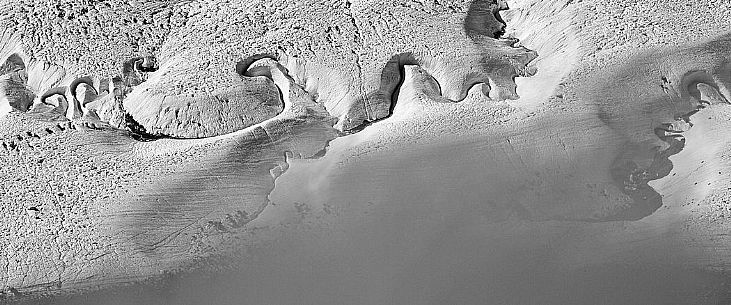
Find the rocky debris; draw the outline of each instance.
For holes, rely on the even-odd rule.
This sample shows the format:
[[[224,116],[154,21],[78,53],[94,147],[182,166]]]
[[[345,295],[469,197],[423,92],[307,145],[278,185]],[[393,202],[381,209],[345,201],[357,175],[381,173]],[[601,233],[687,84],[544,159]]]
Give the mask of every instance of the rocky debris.
[[[363,124],[387,117],[391,108],[393,89],[399,84],[398,66],[390,59],[399,54],[411,54],[414,60],[443,84],[443,96],[453,100],[461,100],[472,85],[482,82],[490,84],[491,97],[497,100],[517,98],[513,77],[531,75],[526,65],[535,57],[535,53],[516,45],[514,40],[500,38],[506,27],[499,13],[508,8],[503,0],[452,1],[445,3],[421,4],[402,1],[331,2],[318,0],[306,5],[290,2],[217,3],[177,2],[157,3],[153,11],[121,1],[112,1],[114,5],[83,4],[72,6],[58,5],[47,10],[36,10],[43,0],[24,0],[24,5],[10,6],[5,14],[13,17],[3,22],[29,57],[48,62],[64,63],[64,68],[69,75],[88,75],[97,79],[119,75],[125,97],[122,108],[151,135],[184,138],[196,138],[220,135],[243,129],[275,116],[280,110],[273,85],[265,80],[243,78],[236,73],[236,63],[267,55],[280,61],[306,90],[335,117],[339,118],[337,128],[342,131],[356,128]],[[32,26],[37,18],[54,20],[55,27]],[[110,32],[103,25],[109,22],[119,22],[120,28]],[[57,46],[56,37],[74,41],[71,45]],[[217,14],[195,14],[201,11],[215,11]],[[74,48],[87,45],[105,47],[101,48]],[[109,14],[117,10],[125,10],[123,15]],[[42,92],[48,87],[34,85]],[[14,20],[31,20],[20,24]]]
[[[26,88],[26,77],[25,72],[21,70],[0,76],[0,103],[8,104],[12,109],[23,112],[28,111],[33,103],[34,95],[31,91]]]
[[[40,219],[40,209],[36,208],[38,207],[33,206],[26,209],[26,211],[29,217],[30,217],[33,219]]]
[[[0,109],[7,109],[5,111],[0,110],[0,115],[4,112],[8,112],[14,110],[24,112],[28,111],[33,103],[34,95],[32,91],[27,87],[28,77],[25,64],[18,54],[11,54],[0,67]]]
[[[123,91],[127,94],[134,87],[142,83],[147,80],[149,76],[148,73],[156,71],[158,68],[157,60],[152,56],[147,56],[143,57],[133,58],[124,62],[122,66],[122,72],[121,79],[123,84],[127,89]]]
[[[134,63],[134,68],[135,70],[143,73],[152,72],[156,71],[159,67],[159,66],[155,57],[153,56],[146,56],[136,60]]]
[[[625,52],[656,47],[685,45],[690,41],[697,41],[710,39],[717,35],[731,31],[731,25],[724,21],[731,10],[727,2],[689,2],[681,0],[672,0],[660,2],[652,1],[635,2],[627,1],[609,0],[611,1],[593,1],[591,5],[579,5],[577,14],[583,18],[577,18],[575,25],[582,41],[582,52],[588,57],[597,58],[601,57],[603,61]],[[678,18],[671,13],[681,11],[691,14],[692,18]],[[697,24],[707,24],[712,23],[717,25],[712,28],[698,28]]]
[[[18,54],[14,53],[8,57],[0,68],[0,75],[3,75],[24,70],[26,68],[24,63],[21,57]]]

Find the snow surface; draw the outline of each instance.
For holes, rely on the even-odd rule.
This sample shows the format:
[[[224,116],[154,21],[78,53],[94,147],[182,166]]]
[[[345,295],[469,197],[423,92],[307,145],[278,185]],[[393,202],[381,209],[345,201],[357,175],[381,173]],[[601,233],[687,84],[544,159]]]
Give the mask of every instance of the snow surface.
[[[729,222],[731,218],[728,128],[731,121],[731,4],[727,1],[526,0],[424,1],[121,1],[52,3],[43,0],[0,3],[0,136],[0,254],[0,302],[119,304],[721,304],[731,302]]]

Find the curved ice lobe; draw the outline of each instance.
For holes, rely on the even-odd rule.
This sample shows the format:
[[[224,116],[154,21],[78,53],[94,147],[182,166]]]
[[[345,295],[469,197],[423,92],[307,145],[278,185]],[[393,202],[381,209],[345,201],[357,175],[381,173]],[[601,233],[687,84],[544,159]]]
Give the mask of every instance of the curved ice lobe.
[[[538,56],[536,52],[518,45],[518,40],[514,38],[501,39],[505,26],[498,12],[508,8],[504,1],[476,0],[471,2],[466,10],[425,17],[421,19],[404,21],[408,28],[394,27],[410,39],[406,43],[398,42],[392,46],[382,45],[373,48],[377,50],[398,50],[389,57],[372,59],[373,55],[361,56],[358,68],[359,76],[346,83],[335,78],[350,80],[340,74],[318,76],[310,75],[309,78],[332,83],[314,85],[319,96],[330,112],[340,118],[337,127],[341,130],[353,130],[367,122],[372,122],[389,116],[395,102],[394,95],[399,83],[403,81],[403,65],[418,65],[434,77],[441,86],[441,96],[456,102],[464,100],[470,88],[477,84],[485,83],[483,92],[494,100],[518,99],[515,78],[533,76],[536,72],[535,68],[527,66]],[[363,15],[369,16],[375,13],[366,11]],[[372,62],[364,62],[365,57]]]
[[[221,135],[237,131],[262,122],[280,113],[283,107],[276,88],[269,79],[240,77],[232,66],[216,73],[224,80],[216,84],[204,83],[196,85],[176,85],[170,83],[180,79],[185,79],[185,76],[175,77],[179,74],[191,74],[200,73],[199,67],[185,67],[186,57],[182,55],[159,63],[159,70],[149,73],[149,79],[140,82],[124,100],[124,108],[131,117],[144,128],[147,133],[154,136],[166,136],[178,138],[201,138]]]
[[[42,93],[34,104],[32,109],[29,113],[40,119],[46,114],[54,114],[45,118],[49,120],[54,120],[56,114],[60,114],[68,120],[78,120],[88,118],[90,114],[97,120],[99,119],[98,114],[88,106],[100,97],[99,91],[95,86],[95,82],[93,78],[89,77],[79,77],[70,81],[68,85],[55,87],[49,89]]]
[[[509,9],[506,0],[476,0],[471,2],[468,10],[464,19],[464,33],[472,42],[472,48],[457,48],[455,58],[459,59],[461,66],[456,68],[456,73],[448,67],[445,72],[439,71],[430,71],[436,78],[442,86],[444,96],[451,100],[460,101],[465,98],[469,89],[476,84],[483,83],[487,85],[484,89],[486,95],[495,100],[519,99],[516,89],[515,78],[519,76],[529,77],[533,75],[538,71],[533,67],[527,65],[539,56],[536,52],[518,45],[519,41],[515,38],[501,38],[505,33],[506,25],[498,12]]]
[[[526,66],[538,56],[536,52],[517,46],[518,39],[497,39],[484,36],[474,38],[474,43],[472,47],[458,50],[453,56],[459,59],[460,65],[435,63],[425,63],[424,67],[436,78],[442,87],[442,96],[454,101],[462,101],[467,95],[470,88],[476,84],[483,83],[488,85],[484,87],[483,92],[492,99],[498,101],[519,99],[515,78],[519,76],[527,77],[536,74],[536,69]]]

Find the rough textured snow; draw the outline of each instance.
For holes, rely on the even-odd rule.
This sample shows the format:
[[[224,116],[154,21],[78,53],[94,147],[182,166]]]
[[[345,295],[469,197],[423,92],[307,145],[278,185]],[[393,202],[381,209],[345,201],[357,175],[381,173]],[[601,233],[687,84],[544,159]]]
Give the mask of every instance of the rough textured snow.
[[[0,3],[0,231],[0,302],[284,304],[724,304],[731,301],[729,241],[729,145],[726,134],[731,120],[731,3],[724,1],[529,0],[419,1],[69,1],[25,0]]]

